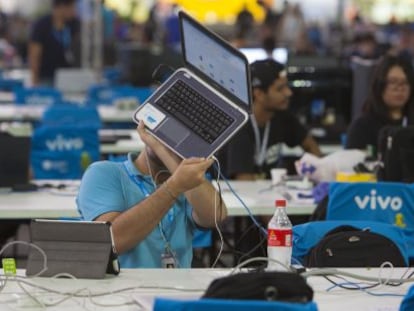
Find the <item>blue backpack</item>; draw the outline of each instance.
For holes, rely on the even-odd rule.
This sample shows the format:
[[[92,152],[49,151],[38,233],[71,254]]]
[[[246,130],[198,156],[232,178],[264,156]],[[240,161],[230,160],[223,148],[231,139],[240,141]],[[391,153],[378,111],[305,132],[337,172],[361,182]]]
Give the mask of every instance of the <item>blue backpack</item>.
[[[343,236],[345,236],[347,231],[351,231],[351,235],[346,236],[345,241],[351,242],[340,251],[347,253],[354,251],[364,243],[375,242],[371,236],[364,240],[357,232],[368,232],[373,234],[382,236],[388,243],[383,247],[389,250],[391,244],[400,256],[402,266],[408,266],[409,260],[409,250],[410,244],[408,241],[412,239],[402,229],[395,226],[383,223],[370,221],[316,221],[294,226],[293,229],[293,248],[292,255],[294,259],[305,265],[309,262],[309,257],[312,251],[317,247],[322,251],[326,252],[333,257],[338,252],[334,248],[342,245],[343,240],[340,235],[334,238],[338,239],[330,242],[332,254],[329,254],[328,248],[319,247],[326,236],[334,230],[346,226],[355,228],[354,232],[347,229],[342,230]],[[351,266],[352,262],[347,262],[346,256],[341,254],[343,262],[340,266]],[[387,251],[383,254],[379,255],[372,253],[373,257],[378,257],[379,261],[387,255]],[[362,249],[368,249],[369,252],[369,246],[363,246]],[[358,258],[356,254],[350,257]],[[357,237],[353,240],[350,238],[353,236]],[[360,266],[365,266],[363,261]],[[383,243],[378,246],[381,247]]]

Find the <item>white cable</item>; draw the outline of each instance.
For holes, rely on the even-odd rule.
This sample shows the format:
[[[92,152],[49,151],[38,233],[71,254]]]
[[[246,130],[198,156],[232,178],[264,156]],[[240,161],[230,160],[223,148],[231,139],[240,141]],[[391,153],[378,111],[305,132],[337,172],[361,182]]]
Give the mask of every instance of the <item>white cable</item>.
[[[129,301],[124,303],[114,304],[106,304],[100,303],[92,299],[92,297],[113,296],[120,293],[141,289],[163,289],[176,290],[184,292],[202,292],[206,289],[187,288],[183,288],[172,286],[138,286],[128,287],[110,291],[93,293],[89,288],[82,288],[67,292],[58,290],[44,286],[38,285],[27,280],[31,278],[39,276],[47,270],[47,256],[43,249],[34,244],[23,241],[14,241],[6,244],[0,251],[0,255],[9,247],[15,244],[23,244],[34,248],[42,254],[43,260],[43,269],[38,273],[30,277],[14,275],[14,276],[0,274],[0,293],[6,285],[7,281],[14,281],[26,295],[40,307],[44,309],[59,305],[68,300],[74,298],[88,298],[92,304],[104,307],[114,307],[135,304],[135,302]],[[46,302],[39,299],[39,295],[44,295],[44,293],[34,293],[26,288],[24,284],[38,290],[53,294],[59,295],[63,297],[53,302]],[[78,280],[76,277],[68,273],[60,273],[53,276],[51,278],[64,277],[68,277],[77,282]],[[20,298],[16,298],[17,301]]]
[[[214,268],[220,258],[223,251],[224,245],[224,239],[217,220],[217,204],[218,196],[217,191],[214,191],[214,217],[215,227],[219,235],[220,239],[220,248],[215,260],[212,265],[211,267]],[[218,187],[219,185],[220,178],[221,172],[221,168],[220,164],[218,160],[215,156],[212,156],[212,158],[217,164],[218,169],[217,176],[217,180],[216,180]],[[220,211],[222,207],[223,206],[220,206]]]
[[[43,257],[43,267],[41,271],[30,277],[37,277],[44,273],[48,269],[47,264],[47,256],[43,249],[42,249],[38,246],[35,244],[29,242],[23,241],[13,241],[4,245],[0,251],[0,257],[4,251],[9,247],[17,244],[24,245],[35,248],[36,250],[40,252]]]
[[[132,286],[109,291],[81,294],[82,291],[88,290],[88,288],[83,288],[68,292],[56,290],[56,289],[41,285],[36,284],[28,281],[29,277],[20,276],[16,276],[18,277],[8,279],[11,281],[20,282],[31,287],[39,289],[50,293],[57,294],[65,296],[71,295],[78,298],[87,298],[91,295],[93,297],[99,297],[118,294],[121,293],[126,292],[143,289],[151,289],[174,290],[182,292],[201,292],[205,290],[205,288],[185,288],[178,286],[148,286],[144,285]],[[80,280],[76,279],[76,283]],[[5,275],[0,275],[0,277],[3,276]]]
[[[378,280],[381,280],[381,283],[384,283],[384,280],[390,283],[405,283],[414,282],[414,277],[403,279],[405,278],[394,278],[382,279],[382,278],[366,276],[345,271],[334,268],[321,268],[317,269],[312,269],[305,272],[301,274],[304,278],[315,276],[341,275],[353,278],[359,280],[371,282],[378,282]]]
[[[381,263],[380,269],[378,275],[378,280],[379,286],[376,288],[375,289],[376,291],[380,289],[385,285],[387,285],[394,272],[394,267],[392,263],[388,261]],[[383,278],[382,276],[385,267],[387,267],[391,268],[387,278]]]
[[[128,301],[121,303],[107,303],[109,304],[103,303],[97,302],[97,301],[92,298],[94,298],[92,293],[90,289],[87,290],[89,295],[88,298],[91,303],[96,306],[101,307],[113,307],[111,308],[118,307],[132,305],[137,305],[142,308],[142,305],[136,301],[129,299]],[[116,295],[112,295],[110,296],[114,296]]]
[[[253,257],[255,258],[251,258],[241,263],[232,269],[229,274],[231,275],[235,273],[238,269],[239,270],[246,265],[252,262],[263,261],[267,262],[271,262],[276,263],[282,266],[286,269],[286,271],[290,272],[292,271],[291,268],[278,260],[266,257]],[[268,270],[271,271],[273,270]]]

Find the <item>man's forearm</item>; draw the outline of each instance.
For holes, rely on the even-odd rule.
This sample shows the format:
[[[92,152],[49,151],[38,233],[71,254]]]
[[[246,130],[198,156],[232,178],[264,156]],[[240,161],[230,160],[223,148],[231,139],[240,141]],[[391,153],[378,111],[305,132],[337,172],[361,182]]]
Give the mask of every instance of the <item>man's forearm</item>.
[[[33,85],[38,85],[40,80],[39,78],[40,66],[42,50],[41,46],[37,43],[30,43],[29,46],[29,56],[28,54],[29,65],[31,73],[31,81]]]
[[[120,214],[112,222],[112,227],[116,248],[119,253],[127,251],[146,238],[151,231],[155,228],[174,203],[174,199],[163,186],[147,198],[128,210]]]
[[[208,228],[209,227],[214,227],[215,223],[215,217],[217,217],[217,222],[223,221],[227,216],[227,208],[220,198],[219,194],[216,190],[211,183],[206,180],[206,181],[196,188],[185,193],[186,197],[193,208],[193,213],[194,219],[198,225]],[[214,209],[217,208],[217,211]]]
[[[302,143],[302,146],[305,151],[320,157],[322,154],[318,144],[312,136],[308,135]]]

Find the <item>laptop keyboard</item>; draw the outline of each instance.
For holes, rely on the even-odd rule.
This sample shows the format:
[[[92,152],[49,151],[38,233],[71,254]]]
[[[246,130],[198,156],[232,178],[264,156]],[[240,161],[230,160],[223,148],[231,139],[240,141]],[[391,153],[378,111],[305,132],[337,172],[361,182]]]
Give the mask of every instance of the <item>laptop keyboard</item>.
[[[234,120],[223,111],[202,96],[196,91],[182,81],[178,80],[157,102],[160,107],[180,121],[204,140],[211,144],[217,139],[219,135],[231,125]]]

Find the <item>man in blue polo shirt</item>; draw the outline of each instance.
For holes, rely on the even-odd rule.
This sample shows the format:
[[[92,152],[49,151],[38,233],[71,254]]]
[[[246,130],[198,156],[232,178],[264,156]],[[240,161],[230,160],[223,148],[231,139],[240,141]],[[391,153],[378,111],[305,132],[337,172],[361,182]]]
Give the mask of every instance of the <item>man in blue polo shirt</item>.
[[[212,164],[212,160],[200,158],[180,159],[152,136],[146,132],[141,121],[138,131],[147,148],[141,153],[129,153],[127,162],[119,163],[105,161],[93,163],[84,174],[77,199],[78,208],[84,220],[111,221],[116,250],[120,255],[121,267],[128,268],[191,267],[192,253],[192,239],[193,231],[197,226],[207,228],[215,226],[215,219],[220,223],[227,215],[227,209],[218,197],[217,191],[205,178],[205,172]]]

